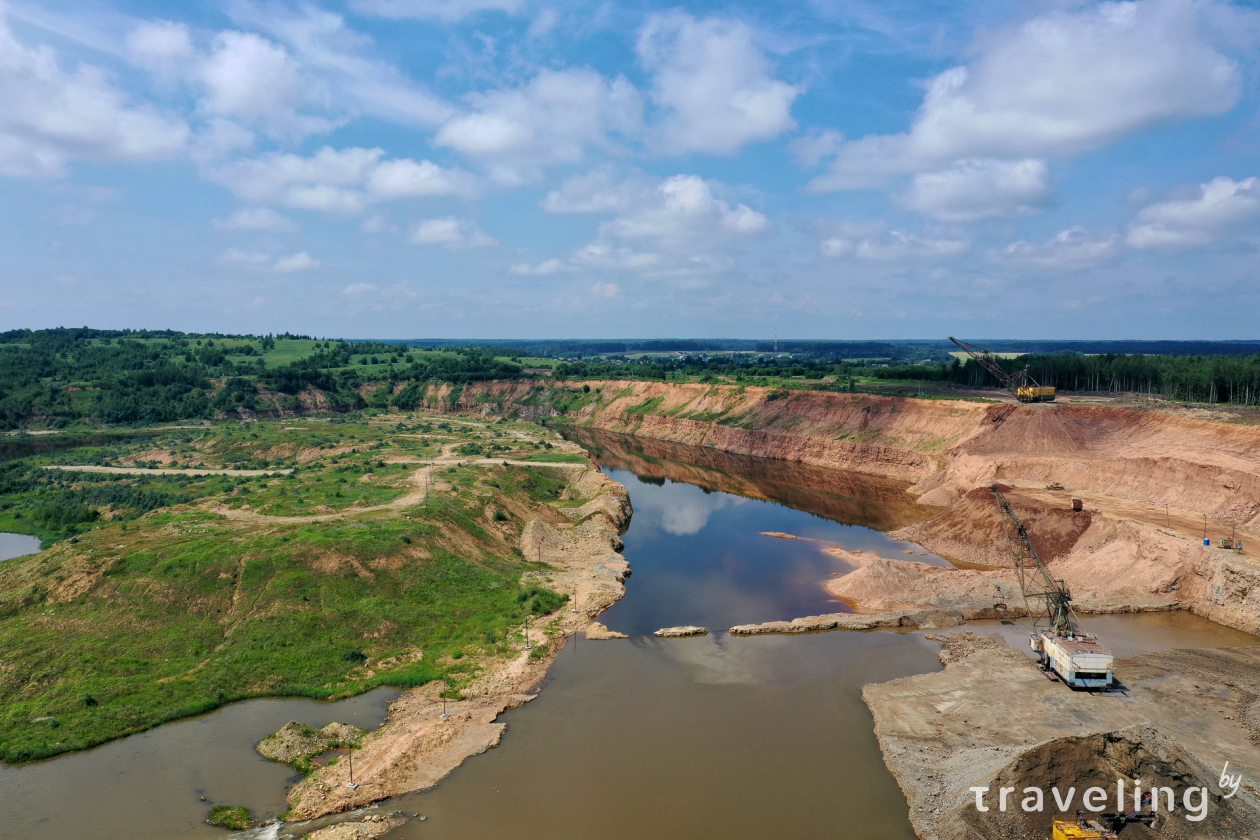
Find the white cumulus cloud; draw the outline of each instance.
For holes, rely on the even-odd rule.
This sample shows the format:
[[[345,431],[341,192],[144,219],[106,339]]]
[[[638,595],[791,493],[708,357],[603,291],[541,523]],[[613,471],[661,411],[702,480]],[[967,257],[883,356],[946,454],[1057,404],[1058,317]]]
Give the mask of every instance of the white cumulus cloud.
[[[909,188],[899,199],[900,204],[910,210],[942,221],[963,222],[992,217],[1019,217],[1045,212],[1054,194],[1046,164],[1042,161],[1033,159],[1013,161],[985,159],[966,159],[942,171],[916,174]]]
[[[114,86],[98,67],[81,63],[72,73],[62,70],[55,52],[47,46],[27,48],[11,33],[0,6],[0,175],[19,177],[57,176],[63,173],[66,163],[72,160],[109,161],[134,161],[166,159],[183,151],[190,131],[181,118],[162,114],[147,105],[131,103],[125,93]]]
[[[216,36],[209,53],[202,62],[197,73],[206,92],[200,104],[208,113],[223,116],[233,116],[285,124],[299,119],[295,112],[304,103],[305,91],[296,60],[281,46],[254,33],[227,31]],[[332,124],[313,118],[304,118],[312,121],[311,130],[327,130]]]
[[[801,89],[773,78],[769,61],[755,42],[755,32],[745,23],[715,18],[698,19],[681,12],[652,15],[640,31],[636,50],[643,65],[653,73],[652,100],[665,111],[665,118],[657,128],[657,142],[670,152],[701,151],[715,153],[731,153],[747,142],[772,138],[795,127],[790,108]]]
[[[127,53],[132,63],[156,73],[174,74],[180,71],[182,63],[192,58],[196,53],[188,28],[185,24],[163,20],[155,20],[142,23],[127,35],[125,42]]]
[[[522,0],[352,0],[351,5],[358,12],[397,19],[409,18],[434,19],[450,22],[484,11],[498,11],[514,13],[524,6]]]
[[[287,218],[267,207],[242,208],[225,219],[212,219],[212,225],[218,230],[241,230],[280,233],[292,232],[298,230],[297,225]]]
[[[898,230],[890,230],[884,221],[861,222],[820,223],[823,232],[819,247],[820,255],[830,259],[849,257],[870,261],[887,262],[955,257],[968,252],[971,246],[970,241],[954,238],[929,236]]]
[[[990,251],[988,257],[992,262],[1022,268],[1081,270],[1114,261],[1121,255],[1119,238],[1113,233],[1094,235],[1079,227],[1074,227],[1060,232],[1045,243],[1035,244],[1022,240],[1012,243],[1004,248]]]
[[[649,201],[636,209],[602,226],[600,231],[609,236],[625,239],[652,240],[667,247],[681,245],[700,239],[738,235],[764,234],[773,230],[773,225],[764,215],[741,203],[732,208],[729,203],[715,196],[709,183],[695,175],[676,175],[659,183]]]
[[[233,17],[243,25],[248,25],[283,43],[301,63],[303,80],[327,107],[339,113],[369,114],[402,124],[428,127],[439,124],[455,111],[452,107],[392,64],[372,56],[373,39],[348,27],[341,15],[307,4],[292,8],[276,5],[255,5],[242,3],[233,5]]]
[[[235,248],[229,248],[219,258],[221,262],[233,267],[246,270],[279,273],[287,273],[318,270],[321,265],[320,261],[310,256],[308,252],[304,251],[277,258],[274,254],[246,251]]]
[[[719,186],[694,175],[678,175],[660,180],[641,175],[619,179],[605,169],[566,180],[559,188],[550,192],[539,205],[551,213],[608,213],[614,217],[600,225],[596,240],[573,250],[565,259],[550,258],[536,265],[523,263],[512,266],[510,273],[527,276],[544,276],[565,272],[618,271],[665,274],[712,273],[730,265],[721,255],[735,242],[772,233],[775,225],[763,214],[741,203],[733,205],[713,192]]]
[[[811,182],[815,191],[877,186],[889,175],[930,171],[965,158],[1023,159],[1068,154],[1095,147],[1166,121],[1223,113],[1237,102],[1240,89],[1239,67],[1205,39],[1202,14],[1211,4],[1177,0],[1143,0],[1125,3],[1107,3],[1081,10],[1055,10],[988,38],[971,63],[950,69],[933,78],[908,133],[874,135],[840,145],[827,173]]]
[[[475,222],[451,217],[441,217],[422,221],[415,228],[408,239],[413,244],[441,246],[449,250],[458,251],[495,246],[497,242],[482,230]]]
[[[425,196],[449,196],[472,197],[478,193],[476,179],[464,170],[443,168],[426,160],[384,159],[384,149],[352,147],[337,150],[326,146],[309,156],[273,152],[207,169],[208,179],[226,186],[245,201],[354,215],[372,203],[385,200]]]
[[[320,261],[311,257],[308,252],[302,251],[276,260],[273,266],[273,270],[278,273],[287,273],[305,271],[313,271],[319,269],[321,265]]]
[[[385,199],[431,196],[453,196],[472,197],[480,191],[472,175],[461,170],[444,168],[428,160],[394,159],[380,162],[372,171],[367,182],[368,191],[374,196]]]
[[[633,135],[641,129],[642,101],[634,87],[621,76],[610,81],[591,69],[566,70],[544,70],[520,87],[472,94],[468,97],[469,109],[446,122],[437,133],[433,142],[487,162],[497,180],[506,183],[519,183],[541,177],[541,166],[581,162],[590,147],[614,148],[614,134]]]
[[[1198,187],[1198,197],[1182,200],[1170,200],[1149,205],[1139,212],[1137,218],[1129,227],[1126,241],[1131,248],[1182,248],[1208,245],[1228,233],[1260,221],[1260,179],[1252,176],[1238,181],[1222,176]]]

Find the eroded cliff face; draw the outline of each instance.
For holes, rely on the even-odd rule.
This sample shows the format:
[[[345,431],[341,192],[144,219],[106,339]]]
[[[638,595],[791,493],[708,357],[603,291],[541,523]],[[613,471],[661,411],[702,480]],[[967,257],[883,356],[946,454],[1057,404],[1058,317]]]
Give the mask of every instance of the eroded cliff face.
[[[1193,416],[1188,412],[1059,404],[1019,405],[718,385],[608,381],[585,383],[480,383],[460,388],[453,403],[450,385],[430,393],[433,404],[486,414],[555,418],[581,426],[722,451],[910,481],[920,503],[941,506],[955,503],[974,488],[1002,482],[1061,483],[1074,492],[1094,493],[1159,508],[1163,506],[1249,527],[1260,527],[1260,428]]]
[[[487,383],[430,393],[434,405],[467,412],[551,418],[591,431],[628,434],[654,452],[626,455],[645,463],[668,453],[668,446],[694,447],[686,459],[696,463],[695,451],[774,459],[820,490],[841,471],[880,477],[905,487],[919,521],[894,533],[978,570],[924,571],[922,586],[909,588],[875,562],[830,585],[834,592],[863,612],[878,612],[892,605],[947,609],[999,592],[1009,570],[985,571],[1010,564],[1005,534],[988,486],[1003,484],[1055,575],[1068,581],[1083,608],[1100,611],[1185,608],[1230,626],[1260,633],[1260,566],[1250,556],[1201,545],[1204,525],[1213,539],[1234,533],[1250,551],[1260,551],[1260,427],[1233,423],[1211,413],[1066,404],[1020,405],[698,384],[609,381],[584,383]],[[1084,512],[1070,512],[1071,496],[1085,499]],[[713,458],[700,460],[723,471]],[[757,481],[743,491],[755,495]],[[974,610],[992,609],[976,601]]]

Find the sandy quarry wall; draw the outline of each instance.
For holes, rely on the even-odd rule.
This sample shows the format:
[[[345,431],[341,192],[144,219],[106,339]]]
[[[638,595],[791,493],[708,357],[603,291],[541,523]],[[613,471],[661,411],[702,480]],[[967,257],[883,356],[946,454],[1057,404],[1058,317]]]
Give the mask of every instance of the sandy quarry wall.
[[[583,383],[599,389],[563,418],[588,427],[753,456],[772,458],[911,481],[923,504],[950,505],[975,488],[1006,480],[1059,481],[1070,488],[1153,505],[1166,505],[1203,514],[1214,520],[1260,527],[1260,427],[1189,416],[1188,412],[1055,404],[1017,405],[718,385],[617,381],[545,384],[529,382],[481,383],[462,388],[454,409],[539,417],[560,413],[550,407],[549,393],[580,390]],[[432,393],[443,400],[451,393],[448,386]]]

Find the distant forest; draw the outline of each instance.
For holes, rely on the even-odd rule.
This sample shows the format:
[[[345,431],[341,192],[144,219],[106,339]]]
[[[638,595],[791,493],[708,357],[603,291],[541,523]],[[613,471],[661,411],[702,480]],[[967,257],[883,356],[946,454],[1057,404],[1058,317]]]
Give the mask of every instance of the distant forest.
[[[261,389],[276,393],[280,408],[301,409],[299,394],[311,387],[320,391],[320,406],[333,411],[366,408],[373,401],[359,394],[360,385],[373,382],[436,381],[459,383],[521,377],[522,366],[490,355],[477,348],[458,348],[438,354],[414,355],[406,345],[320,340],[286,334],[271,336],[188,335],[171,331],[119,331],[62,328],[36,331],[16,330],[0,333],[0,428],[13,429],[36,423],[56,429],[84,419],[107,424],[140,424],[211,418],[228,411],[260,409]],[[418,388],[404,389],[392,402],[416,400],[402,408],[416,408]]]
[[[549,341],[480,342],[454,346],[449,342],[340,340],[288,334],[265,336],[60,328],[0,332],[0,429],[61,428],[78,423],[130,425],[205,419],[243,410],[355,410],[372,407],[420,408],[431,383],[465,384],[482,381],[533,378],[587,379],[642,379],[737,383],[846,390],[863,381],[933,382],[992,388],[999,384],[972,360],[962,363],[947,353],[948,341],[783,341],[775,342],[733,340]],[[1001,361],[1011,371],[1026,366],[1039,382],[1068,391],[1140,392],[1182,401],[1260,405],[1260,342],[987,342],[990,350],[1017,353],[1023,345],[1031,354]],[[1118,345],[1142,347],[1134,353],[1096,349]]]
[[[1039,384],[1070,391],[1145,393],[1179,401],[1260,405],[1260,355],[1129,355],[1110,353],[1095,355],[1055,353],[1051,354],[1032,354],[998,361],[1003,368],[1012,372],[1025,368]],[[965,364],[957,361],[949,365],[929,366],[893,366],[870,370],[866,374],[878,379],[888,379],[948,382],[976,387],[999,387],[1000,383],[974,360],[968,359]]]

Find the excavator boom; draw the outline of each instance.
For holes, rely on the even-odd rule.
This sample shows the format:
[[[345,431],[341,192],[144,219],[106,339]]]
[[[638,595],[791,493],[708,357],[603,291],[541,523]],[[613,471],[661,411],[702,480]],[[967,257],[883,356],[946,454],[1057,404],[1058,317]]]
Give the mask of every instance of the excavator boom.
[[[1071,605],[1071,595],[1063,580],[1055,581],[1036,550],[1024,526],[997,485],[990,487],[999,508],[1011,548],[1017,577],[1027,612],[1034,625],[1030,638],[1031,648],[1038,653],[1043,669],[1054,674],[1066,684],[1075,688],[1110,688],[1114,682],[1113,655],[1094,636],[1079,629],[1079,621]],[[1044,631],[1037,626],[1042,617],[1048,619],[1048,626]],[[1032,605],[1037,601],[1044,601],[1044,613]]]
[[[1002,368],[997,359],[990,351],[952,337],[948,339],[964,351],[994,377],[1021,402],[1046,402],[1055,400],[1056,391],[1054,387],[1040,386],[1030,375],[1027,368],[1013,373],[1008,372]]]

